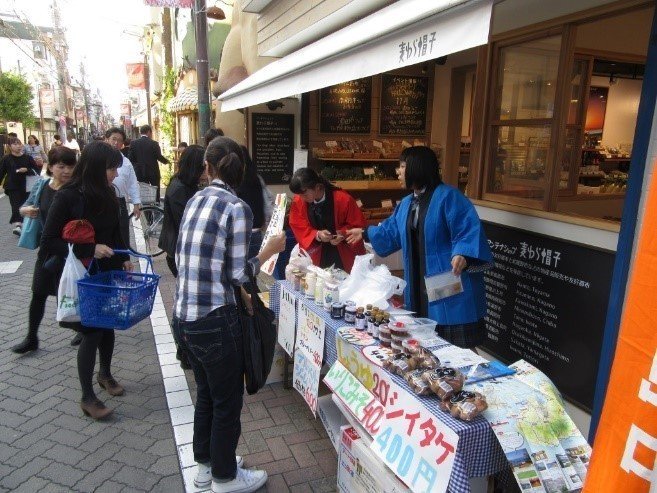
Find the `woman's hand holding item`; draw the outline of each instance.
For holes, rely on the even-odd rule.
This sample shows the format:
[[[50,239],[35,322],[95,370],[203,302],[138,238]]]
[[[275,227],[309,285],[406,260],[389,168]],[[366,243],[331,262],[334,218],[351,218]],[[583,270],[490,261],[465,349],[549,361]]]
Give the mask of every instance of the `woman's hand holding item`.
[[[331,245],[333,245],[335,246],[342,242],[344,240],[344,236],[340,234],[338,234],[330,240]]]
[[[124,271],[128,272],[132,272],[134,270],[134,266],[132,262],[128,260],[123,263],[123,267]]]
[[[243,302],[245,308],[248,313],[248,314],[252,316],[254,314],[252,301],[250,296],[243,287],[240,287],[240,290],[241,298]]]
[[[114,255],[114,253],[112,249],[106,245],[100,244],[96,244],[95,247],[94,258],[98,259],[107,258],[108,258]]]
[[[20,208],[19,213],[24,217],[35,218],[38,216],[39,210],[37,207],[31,206],[25,206]]]
[[[451,259],[452,271],[453,275],[460,275],[467,266],[467,262],[465,258],[460,255],[456,255]]]
[[[361,228],[352,228],[354,229],[347,230],[346,233],[347,233],[346,242],[349,244],[353,244],[358,242],[362,240],[363,234],[363,229]]]
[[[322,230],[317,232],[316,237],[320,242],[327,242],[331,241],[333,236],[330,231],[326,230]]]
[[[284,232],[283,232],[269,238],[263,249],[261,251],[257,256],[257,257],[262,264],[267,261],[271,257],[275,254],[279,253],[285,250],[286,240],[286,236]]]

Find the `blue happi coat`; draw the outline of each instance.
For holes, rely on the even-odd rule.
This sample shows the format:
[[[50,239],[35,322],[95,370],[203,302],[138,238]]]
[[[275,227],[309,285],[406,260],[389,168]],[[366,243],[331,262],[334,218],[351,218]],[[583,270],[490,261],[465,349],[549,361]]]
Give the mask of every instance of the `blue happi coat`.
[[[463,255],[470,265],[492,262],[492,255],[481,223],[473,205],[463,194],[453,187],[442,183],[435,189],[426,213],[424,225],[424,244],[426,272],[422,276],[430,276],[451,270],[451,259],[456,255]],[[464,292],[430,303],[428,317],[442,325],[452,325],[476,322],[486,315],[486,305],[483,273],[471,273],[464,271],[461,276]],[[411,240],[407,234],[407,221],[413,195],[402,198],[393,215],[377,226],[370,226],[367,232],[372,246],[378,255],[384,257],[402,249],[406,281],[410,285],[411,259]],[[411,307],[411,290],[408,284],[405,291],[405,305]]]

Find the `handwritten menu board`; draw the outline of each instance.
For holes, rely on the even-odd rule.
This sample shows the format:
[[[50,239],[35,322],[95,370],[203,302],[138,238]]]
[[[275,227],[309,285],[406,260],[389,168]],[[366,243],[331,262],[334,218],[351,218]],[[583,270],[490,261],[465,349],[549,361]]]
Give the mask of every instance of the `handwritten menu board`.
[[[289,183],[292,173],[294,149],[294,115],[290,114],[260,113],[252,113],[252,157],[258,171],[267,184],[282,184]]]
[[[371,132],[371,114],[372,78],[368,77],[343,83],[320,89],[319,121],[319,133],[356,134],[366,134]]]
[[[380,135],[424,135],[426,130],[429,78],[421,76],[411,76],[382,74],[380,121]]]

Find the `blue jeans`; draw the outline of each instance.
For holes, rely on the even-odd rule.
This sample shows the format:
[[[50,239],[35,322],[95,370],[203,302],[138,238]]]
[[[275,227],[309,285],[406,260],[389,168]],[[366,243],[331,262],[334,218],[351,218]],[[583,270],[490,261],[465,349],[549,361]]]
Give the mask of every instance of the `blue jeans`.
[[[235,454],[241,431],[240,417],[243,401],[244,382],[243,371],[244,359],[242,329],[239,320],[237,307],[233,305],[226,305],[215,310],[205,317],[193,322],[187,322],[174,318],[172,324],[174,338],[187,354],[194,374],[197,387],[197,395],[194,418],[193,449],[195,461],[201,463],[211,463],[213,478],[230,480],[236,476],[236,459]]]

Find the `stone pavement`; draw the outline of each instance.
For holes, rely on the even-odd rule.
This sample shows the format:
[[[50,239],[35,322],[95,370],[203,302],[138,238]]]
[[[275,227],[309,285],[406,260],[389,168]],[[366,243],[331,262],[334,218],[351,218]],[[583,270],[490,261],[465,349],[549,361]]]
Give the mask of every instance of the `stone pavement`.
[[[0,227],[0,391],[0,491],[38,492],[121,492],[144,491],[167,492],[196,491],[191,484],[194,469],[191,457],[191,403],[178,385],[186,380],[193,397],[194,387],[191,371],[182,379],[169,344],[165,317],[146,320],[130,330],[117,333],[113,365],[114,376],[126,387],[126,396],[112,397],[97,387],[99,397],[116,411],[108,422],[95,422],[83,416],[79,406],[80,393],[76,365],[77,350],[68,344],[74,332],[59,327],[55,320],[55,299],[50,297],[40,332],[40,350],[30,355],[18,356],[9,350],[25,336],[33,266],[37,253],[17,247],[9,225],[2,223]],[[319,420],[315,420],[296,391],[282,389],[282,384],[271,384],[254,396],[246,396],[242,415],[243,431],[237,453],[244,455],[246,467],[263,467],[269,474],[269,482],[261,491],[335,491],[337,458]],[[163,275],[160,284],[163,309],[170,318],[174,280],[161,257],[156,259],[155,271]],[[9,200],[3,196],[0,200],[0,218],[4,221],[9,215]],[[23,261],[14,273],[3,273],[4,262]]]

